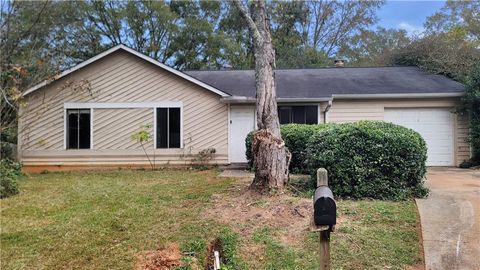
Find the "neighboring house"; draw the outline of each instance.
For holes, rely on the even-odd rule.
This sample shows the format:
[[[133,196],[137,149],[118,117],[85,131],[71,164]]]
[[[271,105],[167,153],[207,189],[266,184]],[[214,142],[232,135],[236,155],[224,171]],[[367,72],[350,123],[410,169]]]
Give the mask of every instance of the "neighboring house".
[[[158,62],[123,45],[119,45],[68,70],[56,77],[27,90],[24,94],[26,105],[22,110],[19,122],[19,158],[27,171],[55,170],[80,168],[133,167],[148,167],[148,161],[139,143],[131,139],[131,135],[143,127],[152,133],[153,139],[145,145],[147,153],[154,158],[157,165],[182,165],[190,163],[195,154],[204,149],[215,148],[216,152],[212,162],[219,164],[245,162],[245,135],[255,128],[254,98],[255,94],[254,71],[197,71],[181,72]],[[275,70],[280,123],[302,123],[347,122],[365,119],[390,121],[417,130],[425,139],[428,146],[428,166],[454,166],[469,158],[471,150],[465,141],[468,129],[466,119],[453,112],[464,92],[464,86],[443,76],[430,74],[413,67],[380,67],[376,68],[336,68]]]

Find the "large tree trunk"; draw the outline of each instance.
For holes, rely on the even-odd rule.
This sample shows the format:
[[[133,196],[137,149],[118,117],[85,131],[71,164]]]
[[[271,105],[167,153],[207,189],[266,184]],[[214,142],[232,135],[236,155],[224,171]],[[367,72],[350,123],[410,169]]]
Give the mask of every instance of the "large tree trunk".
[[[250,187],[262,192],[277,190],[282,191],[288,180],[288,168],[291,156],[281,137],[280,130],[276,99],[276,93],[274,77],[275,53],[273,49],[268,20],[266,15],[265,4],[263,0],[252,1],[251,6],[251,17],[238,0],[234,0],[235,4],[246,21],[252,34],[254,43],[255,70],[256,84],[256,102],[257,122],[258,130],[255,134],[253,139],[252,148],[254,158],[255,174],[256,175]]]

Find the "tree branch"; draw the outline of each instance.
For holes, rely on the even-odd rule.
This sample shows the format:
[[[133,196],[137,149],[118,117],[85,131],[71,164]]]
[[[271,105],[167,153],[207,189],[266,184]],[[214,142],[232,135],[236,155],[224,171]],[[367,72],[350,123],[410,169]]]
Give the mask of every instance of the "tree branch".
[[[249,14],[247,10],[242,4],[239,0],[232,0],[232,1],[234,5],[239,11],[241,16],[246,22],[248,26],[249,30],[253,37],[254,42],[258,45],[263,43],[263,39],[255,23]]]

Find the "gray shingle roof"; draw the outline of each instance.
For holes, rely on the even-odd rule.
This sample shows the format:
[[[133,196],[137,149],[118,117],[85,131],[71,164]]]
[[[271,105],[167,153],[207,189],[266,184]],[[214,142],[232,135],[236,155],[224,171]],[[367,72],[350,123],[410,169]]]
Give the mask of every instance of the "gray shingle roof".
[[[389,94],[460,93],[464,91],[463,85],[444,76],[431,74],[416,67],[369,67],[367,68],[331,68],[309,69],[288,69],[275,71],[278,98],[323,98],[341,94]],[[221,71],[186,71],[185,73],[218,89],[234,96],[255,97],[255,79],[253,70],[223,70]]]

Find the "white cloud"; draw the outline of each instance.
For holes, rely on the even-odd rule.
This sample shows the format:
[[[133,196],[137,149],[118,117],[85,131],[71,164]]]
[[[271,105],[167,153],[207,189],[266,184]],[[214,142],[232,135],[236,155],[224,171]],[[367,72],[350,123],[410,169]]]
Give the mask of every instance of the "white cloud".
[[[409,36],[422,36],[424,31],[425,30],[423,26],[419,26],[413,25],[407,22],[402,22],[397,25],[398,29],[402,29],[406,31]]]

